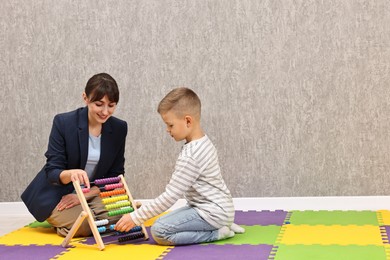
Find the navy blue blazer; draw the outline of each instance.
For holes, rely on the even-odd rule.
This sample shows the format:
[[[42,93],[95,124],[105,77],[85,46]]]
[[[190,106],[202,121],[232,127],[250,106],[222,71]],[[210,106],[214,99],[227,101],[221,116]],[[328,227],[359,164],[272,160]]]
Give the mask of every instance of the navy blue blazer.
[[[73,192],[74,188],[72,182],[65,185],[61,183],[59,176],[63,170],[74,169],[84,169],[86,165],[88,154],[89,133],[88,122],[88,108],[84,107],[67,113],[59,114],[54,117],[53,124],[49,139],[48,149],[45,155],[47,159],[45,165],[20,196],[32,215],[39,221],[44,221],[49,217],[63,196]],[[102,126],[101,141],[101,152],[99,161],[96,167],[94,178],[90,180],[112,177],[124,174],[124,162],[125,144],[127,132],[127,122],[111,116]]]

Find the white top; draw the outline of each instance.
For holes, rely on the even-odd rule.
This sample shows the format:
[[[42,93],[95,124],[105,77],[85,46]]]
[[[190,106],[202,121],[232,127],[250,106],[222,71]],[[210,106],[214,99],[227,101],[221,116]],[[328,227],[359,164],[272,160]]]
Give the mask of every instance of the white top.
[[[87,162],[85,168],[85,170],[87,173],[90,180],[93,176],[95,172],[95,170],[100,158],[101,148],[101,134],[97,137],[92,135],[89,135],[89,140],[88,155]]]
[[[130,214],[135,224],[139,225],[145,221],[162,213],[170,208],[178,199],[185,198],[189,206],[193,207],[200,215],[204,219],[210,224],[216,228],[224,226],[230,226],[234,218],[234,207],[231,194],[222,177],[216,149],[208,137],[206,136],[190,142],[183,146],[176,163],[175,168],[170,181],[166,187],[164,192],[150,203],[144,205],[139,209]]]

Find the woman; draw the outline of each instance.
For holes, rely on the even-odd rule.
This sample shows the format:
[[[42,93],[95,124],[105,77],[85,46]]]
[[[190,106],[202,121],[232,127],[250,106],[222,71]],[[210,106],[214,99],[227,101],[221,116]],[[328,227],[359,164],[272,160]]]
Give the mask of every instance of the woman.
[[[47,151],[45,155],[47,159],[46,164],[22,194],[21,198],[33,216],[39,221],[47,220],[56,230],[59,235],[66,236],[82,210],[79,199],[75,193],[72,182],[77,181],[91,189],[85,196],[96,219],[109,219],[98,195],[100,189],[96,186],[90,185],[90,181],[103,178],[114,177],[124,173],[124,163],[125,141],[127,133],[127,123],[112,116],[119,100],[119,91],[116,81],[109,75],[105,73],[100,73],[89,79],[86,85],[83,97],[86,106],[70,112],[56,115],[54,118]],[[90,236],[91,232],[87,221],[84,221],[75,236]],[[117,217],[111,221],[117,221]]]

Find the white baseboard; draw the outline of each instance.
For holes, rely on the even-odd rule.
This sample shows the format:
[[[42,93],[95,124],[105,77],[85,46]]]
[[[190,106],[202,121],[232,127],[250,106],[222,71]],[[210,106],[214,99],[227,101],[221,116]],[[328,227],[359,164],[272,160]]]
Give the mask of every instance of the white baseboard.
[[[269,197],[235,198],[233,199],[236,210],[242,210],[246,211],[250,210],[254,210],[258,211],[263,210],[337,210],[379,210],[386,209],[390,210],[390,196],[345,196],[341,197]],[[171,208],[173,209],[185,205],[185,200],[180,200]],[[148,201],[144,199],[144,203]]]
[[[0,216],[19,216],[30,215],[29,211],[28,210],[23,202],[0,202]]]
[[[385,209],[390,210],[390,196],[347,196],[343,197],[285,197],[241,198],[233,198],[236,210],[245,210],[243,211],[252,210],[380,210]],[[0,202],[0,216],[17,216],[30,215],[30,214],[25,206],[22,202]],[[186,204],[184,200],[180,200],[170,209],[175,209]],[[136,200],[146,204],[149,200]]]
[[[277,197],[255,198],[234,198],[234,204],[237,210],[380,210],[385,209],[390,210],[390,196],[345,196],[341,197]]]

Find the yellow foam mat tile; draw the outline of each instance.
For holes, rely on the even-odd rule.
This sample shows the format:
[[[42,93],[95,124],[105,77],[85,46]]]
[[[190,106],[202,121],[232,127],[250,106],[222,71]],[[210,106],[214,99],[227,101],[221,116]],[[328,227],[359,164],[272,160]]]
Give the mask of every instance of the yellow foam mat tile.
[[[133,245],[129,244],[125,245],[105,245],[105,249],[101,251],[94,245],[77,244],[73,244],[75,247],[62,254],[56,256],[55,259],[63,260],[70,259],[68,260],[81,259],[91,259],[95,260],[120,259],[126,258],[130,259],[149,260],[156,259],[167,250],[172,247],[165,246],[147,245]]]
[[[157,219],[166,214],[170,212],[165,212],[161,214],[148,220],[144,222],[144,226],[147,227],[148,227],[152,226]]]
[[[0,237],[0,244],[9,245],[44,245],[48,244],[53,245],[60,245],[64,239],[63,237],[59,236],[55,233],[53,229],[49,228],[35,228],[33,229],[28,227],[24,227]],[[51,241],[49,242],[46,241]]]
[[[388,210],[378,210],[377,212],[379,213],[382,218],[382,223],[379,224],[383,225],[390,225],[390,211]]]
[[[322,225],[286,225],[282,232],[283,232],[278,240],[278,243],[289,245],[298,244],[311,245],[315,244],[326,245],[383,245],[380,229],[378,226],[364,225],[365,226],[347,225],[345,226],[335,225],[326,226]]]

